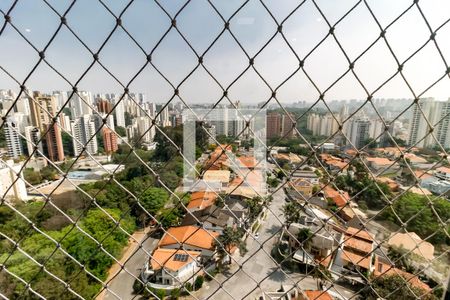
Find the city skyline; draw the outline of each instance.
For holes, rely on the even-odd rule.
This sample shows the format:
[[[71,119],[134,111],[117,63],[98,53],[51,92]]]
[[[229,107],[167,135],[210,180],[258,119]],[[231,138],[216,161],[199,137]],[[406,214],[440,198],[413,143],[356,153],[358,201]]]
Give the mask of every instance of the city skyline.
[[[333,24],[354,5],[355,0],[336,3],[319,3],[327,20],[308,0],[283,25],[283,33],[301,59],[330,31],[325,20]],[[277,30],[277,26],[259,2],[251,1],[231,20],[230,27],[249,55],[253,56]],[[210,5],[201,1],[191,1],[177,18],[177,27],[188,39],[198,53],[202,53],[223,28],[223,23]],[[153,3],[135,0],[122,17],[122,23],[148,53],[165,31],[170,27],[170,19]],[[68,23],[92,51],[96,51],[116,22],[99,3],[86,10],[88,2],[78,1],[67,15]],[[146,62],[147,57],[119,28],[99,55],[100,60],[125,85]],[[153,54],[152,61],[175,86],[198,64],[198,59],[173,28]],[[91,54],[63,27],[45,54],[46,59],[70,81],[74,83],[93,60]],[[43,48],[60,21],[58,16],[47,7],[31,2],[22,1],[10,12],[15,25],[38,49]],[[336,26],[336,37],[352,61],[381,34],[365,5],[360,5],[346,17],[352,21],[343,21]],[[418,10],[414,7],[386,31],[386,38],[401,63],[430,38],[430,32]],[[305,61],[304,68],[322,92],[348,68],[348,62],[330,35]],[[203,62],[225,88],[248,64],[248,59],[227,31],[204,57]],[[276,87],[298,67],[299,63],[279,34],[255,59],[255,67],[272,87]],[[0,65],[21,82],[40,56],[12,28],[7,27],[1,38],[5,42],[0,52]],[[379,40],[355,65],[354,72],[360,77],[370,93],[389,76],[395,73],[398,67],[383,41]],[[430,42],[411,60],[404,65],[403,72],[406,78],[414,87],[414,93],[419,94],[445,73],[443,60],[437,53],[434,45]],[[188,103],[217,102],[223,93],[201,67],[180,87],[180,96]],[[228,95],[232,101],[240,100],[244,103],[256,103],[270,99],[271,91],[251,68],[229,91]],[[131,85],[129,89],[146,93],[151,102],[164,103],[173,95],[173,88],[148,65]],[[319,95],[303,73],[299,72],[278,90],[277,97],[283,103],[318,100]],[[71,90],[71,86],[42,62],[25,85],[31,89],[42,90]],[[119,93],[124,89],[96,63],[78,85],[79,90],[109,91]],[[366,99],[367,95],[350,72],[325,94],[325,99]],[[397,14],[410,5],[409,1],[368,1],[382,27],[387,26]],[[373,95],[378,98],[415,98],[398,74],[383,88]],[[446,21],[443,17],[450,8],[450,3],[421,2],[422,12],[431,20],[430,25],[433,31]],[[446,100],[450,94],[447,77],[427,92],[423,96]],[[278,21],[282,21],[298,2],[286,1],[280,5],[266,4]],[[449,59],[450,40],[443,38],[449,30],[448,24],[441,28],[436,37],[444,58]],[[215,1],[214,5],[227,18],[238,8],[242,1],[230,1],[225,4]],[[18,86],[1,70],[0,87],[18,90]],[[161,4],[172,16],[182,6],[180,1]],[[125,1],[107,3],[114,13],[120,13]],[[67,8],[67,1],[51,1],[60,14]],[[205,23],[210,27],[208,34],[201,34]],[[4,12],[10,6],[7,0],[0,7]],[[388,6],[390,12],[381,14],[376,12],[385,11]],[[327,72],[322,71],[323,64],[327,64]],[[203,93],[196,93],[200,84]],[[154,30],[137,30],[148,27]]]

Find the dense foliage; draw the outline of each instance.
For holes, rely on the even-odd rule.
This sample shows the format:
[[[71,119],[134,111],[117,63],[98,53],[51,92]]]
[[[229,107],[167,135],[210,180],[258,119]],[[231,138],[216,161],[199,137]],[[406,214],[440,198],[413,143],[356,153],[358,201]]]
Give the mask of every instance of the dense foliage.
[[[424,290],[420,288],[416,287],[409,283],[402,277],[399,275],[392,275],[388,276],[381,276],[375,279],[371,284],[370,288],[368,287],[362,291],[366,299],[381,299],[379,298],[390,300],[404,300],[415,299],[419,298],[428,300],[437,299],[432,293],[428,293]]]
[[[166,188],[175,189],[178,185],[183,172],[183,165],[181,157],[174,155],[162,161],[151,152],[137,149],[132,152],[128,146],[120,146],[119,151],[113,155],[113,162],[125,164],[125,169],[111,178],[83,184],[79,186],[82,191],[73,191],[52,196],[52,203],[65,213],[63,214],[49,203],[41,202],[18,203],[14,206],[40,230],[53,238],[54,242],[32,228],[25,219],[6,206],[0,206],[0,231],[13,241],[0,236],[0,264],[4,264],[7,270],[30,282],[30,287],[48,299],[69,299],[76,298],[63,284],[54,278],[52,274],[70,284],[70,288],[84,298],[89,299],[94,297],[101,287],[99,280],[106,279],[108,270],[114,262],[114,257],[119,258],[128,240],[127,233],[131,234],[137,227],[147,226],[154,216],[166,226],[176,224],[181,216],[182,212],[165,208],[170,196]],[[25,298],[35,298],[29,290],[25,289],[25,285],[6,272],[0,272],[0,292],[10,298],[19,298],[22,293]],[[55,180],[59,173],[54,167],[50,166],[38,171],[27,168],[24,172],[24,177],[34,185],[46,180]],[[70,166],[71,161],[58,166],[65,172]],[[65,214],[78,221],[76,227]],[[42,271],[38,263],[45,264],[46,273]],[[14,247],[14,241],[20,241],[20,249]],[[30,257],[19,251],[24,250]],[[155,173],[161,175],[156,178]]]
[[[435,244],[445,244],[450,245],[450,240],[447,235],[450,234],[450,225],[446,224],[444,229],[439,221],[438,216],[444,223],[450,219],[450,202],[446,199],[435,197],[431,197],[432,207],[427,197],[411,193],[406,193],[394,202],[392,209],[386,209],[382,217],[395,223],[401,226],[401,222],[406,222],[406,229],[416,233],[423,239],[430,237],[428,241]]]

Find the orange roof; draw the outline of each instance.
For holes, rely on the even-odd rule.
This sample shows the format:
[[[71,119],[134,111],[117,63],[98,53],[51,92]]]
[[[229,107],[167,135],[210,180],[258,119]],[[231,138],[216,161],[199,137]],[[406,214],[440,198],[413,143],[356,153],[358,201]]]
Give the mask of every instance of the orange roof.
[[[450,173],[450,168],[446,167],[440,167],[436,169],[436,171],[444,173]]]
[[[351,236],[360,238],[368,241],[373,242],[373,238],[371,234],[367,231],[365,230],[359,229],[352,227],[348,227],[346,233],[347,235],[351,235]]]
[[[418,179],[424,179],[432,177],[432,175],[426,172],[420,170],[416,170],[415,169],[414,174]]]
[[[162,268],[168,269],[172,271],[176,271],[190,263],[202,253],[198,251],[187,251],[179,249],[171,249],[157,248],[151,256],[150,263],[153,270],[158,270]],[[180,260],[180,254],[183,257]]]
[[[366,160],[370,162],[374,163],[378,165],[390,165],[394,163],[394,162],[386,158],[380,157],[367,157]]]
[[[394,267],[386,263],[381,262],[380,263],[379,258],[376,254],[375,259],[375,266],[374,275],[378,277],[379,276],[390,276],[397,275],[401,276],[412,285],[419,288],[423,289],[428,292],[429,291],[431,291],[431,288],[425,283],[420,280],[417,275],[412,274],[402,270]]]
[[[396,181],[388,177],[377,177],[376,180],[378,182],[387,184],[388,186],[391,190],[395,190],[398,189],[399,185]]]
[[[211,231],[206,230],[202,228],[195,226],[181,226],[179,227],[173,227],[169,228],[160,241],[158,245],[160,247],[181,243],[204,249],[214,249],[214,238],[218,236],[219,233]]]
[[[333,300],[333,299],[329,294],[327,291],[313,290],[305,290],[304,293],[308,300]]]
[[[217,199],[217,194],[213,192],[210,192],[200,191],[198,192],[193,192],[191,196],[191,200],[187,206],[188,209],[194,209],[198,208],[199,209],[203,209],[210,206],[214,204],[216,199]]]
[[[370,267],[370,254],[368,257],[360,255],[350,251],[343,250],[342,252],[343,254],[341,258],[345,261],[352,263],[353,265],[357,265],[366,269],[369,269]]]
[[[366,231],[363,230],[359,231],[359,229],[349,227],[346,232],[345,235],[344,242],[344,246],[347,248],[355,249],[361,252],[365,253],[369,253],[372,251],[373,245],[373,239],[370,234]]]
[[[257,163],[255,157],[251,156],[241,156],[237,158],[239,159],[239,160],[244,167],[251,168],[255,168]]]
[[[350,199],[350,197],[348,193],[346,192],[340,191],[342,192],[337,191],[333,188],[329,186],[325,186],[323,189],[324,194],[325,192],[325,197],[328,198],[332,199],[335,204],[339,207],[341,207],[345,206]]]

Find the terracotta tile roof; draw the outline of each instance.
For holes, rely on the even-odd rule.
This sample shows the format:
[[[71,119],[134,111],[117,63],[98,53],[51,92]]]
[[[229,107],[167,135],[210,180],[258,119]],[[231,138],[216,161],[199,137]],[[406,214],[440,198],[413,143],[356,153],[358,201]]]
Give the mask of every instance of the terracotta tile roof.
[[[423,158],[412,153],[405,153],[404,156],[406,158],[412,163],[427,163],[427,160]]]
[[[450,173],[450,168],[446,167],[440,167],[436,169],[436,171],[444,173]]]
[[[348,227],[346,233],[348,235],[362,239],[372,242],[374,240],[372,236],[368,231],[355,228],[351,227]]]
[[[413,286],[416,287],[420,288],[428,292],[432,289],[425,283],[420,280],[417,275],[412,274],[402,270],[394,267],[387,263],[381,262],[378,256],[376,256],[375,261],[375,265],[374,274],[376,277],[381,276],[390,276],[397,275],[401,276],[408,282]]]
[[[355,253],[350,251],[344,250],[342,252],[342,256],[341,258],[345,261],[349,262],[354,265],[357,265],[366,269],[369,269],[370,267],[370,255],[367,257]]]
[[[395,162],[388,159],[389,158],[379,157],[368,157],[365,159],[369,162],[373,163],[377,165],[388,166],[392,165]]]
[[[395,190],[398,189],[399,185],[396,181],[388,177],[378,177],[376,178],[377,182],[379,182],[384,183],[388,185],[391,190]]]
[[[373,245],[373,239],[370,234],[366,231],[363,230],[359,231],[359,229],[349,227],[345,233],[344,240],[344,247],[354,249],[361,252],[365,253],[369,253],[372,251]]]
[[[172,271],[176,271],[188,264],[198,257],[202,253],[199,251],[188,251],[177,249],[169,249],[159,248],[155,250],[151,256],[150,263],[153,270],[158,270],[162,268],[168,269]],[[180,260],[178,255],[182,255],[184,259]]]
[[[206,230],[202,228],[195,226],[181,226],[179,227],[173,227],[169,228],[160,241],[158,245],[159,247],[163,247],[169,245],[177,244],[181,243],[204,249],[214,249],[214,238],[219,235],[219,233],[211,231]]]
[[[252,156],[239,156],[238,159],[242,165],[244,167],[251,168],[255,168],[257,163],[256,158]]]
[[[414,174],[418,179],[424,179],[432,177],[432,175],[428,173],[421,170],[416,170],[415,169]]]
[[[212,192],[198,191],[200,192],[193,192],[191,196],[191,199],[187,206],[188,209],[203,209],[210,206],[214,204],[216,199],[218,197],[216,193]]]
[[[305,290],[304,293],[306,297],[307,300],[333,300],[333,299],[329,294],[327,291],[313,290]]]
[[[434,246],[430,243],[421,239],[417,234],[413,232],[407,233],[399,233],[401,232],[392,234],[388,241],[389,245],[397,247],[401,247],[412,252],[429,260],[434,260]]]
[[[342,192],[340,192],[329,186],[327,186],[323,188],[323,192],[324,192],[326,198],[332,199],[335,204],[339,207],[341,207],[345,206],[350,199],[349,193],[341,191]]]

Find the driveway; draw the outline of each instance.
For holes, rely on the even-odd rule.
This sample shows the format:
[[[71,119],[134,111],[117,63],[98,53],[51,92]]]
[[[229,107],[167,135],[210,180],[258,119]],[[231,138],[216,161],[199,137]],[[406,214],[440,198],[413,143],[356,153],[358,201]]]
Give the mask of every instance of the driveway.
[[[146,234],[144,234],[138,243],[134,243],[120,260],[122,264],[125,263],[125,270],[120,270],[120,266],[116,266],[117,269],[109,272],[114,276],[108,285],[108,289],[97,298],[97,300],[112,300],[121,299],[125,300],[138,298],[133,293],[133,285],[135,278],[128,273],[130,273],[137,277],[138,277],[145,262],[148,257],[147,253],[151,253],[156,246],[159,240],[151,238]],[[140,243],[143,247],[138,247]]]

